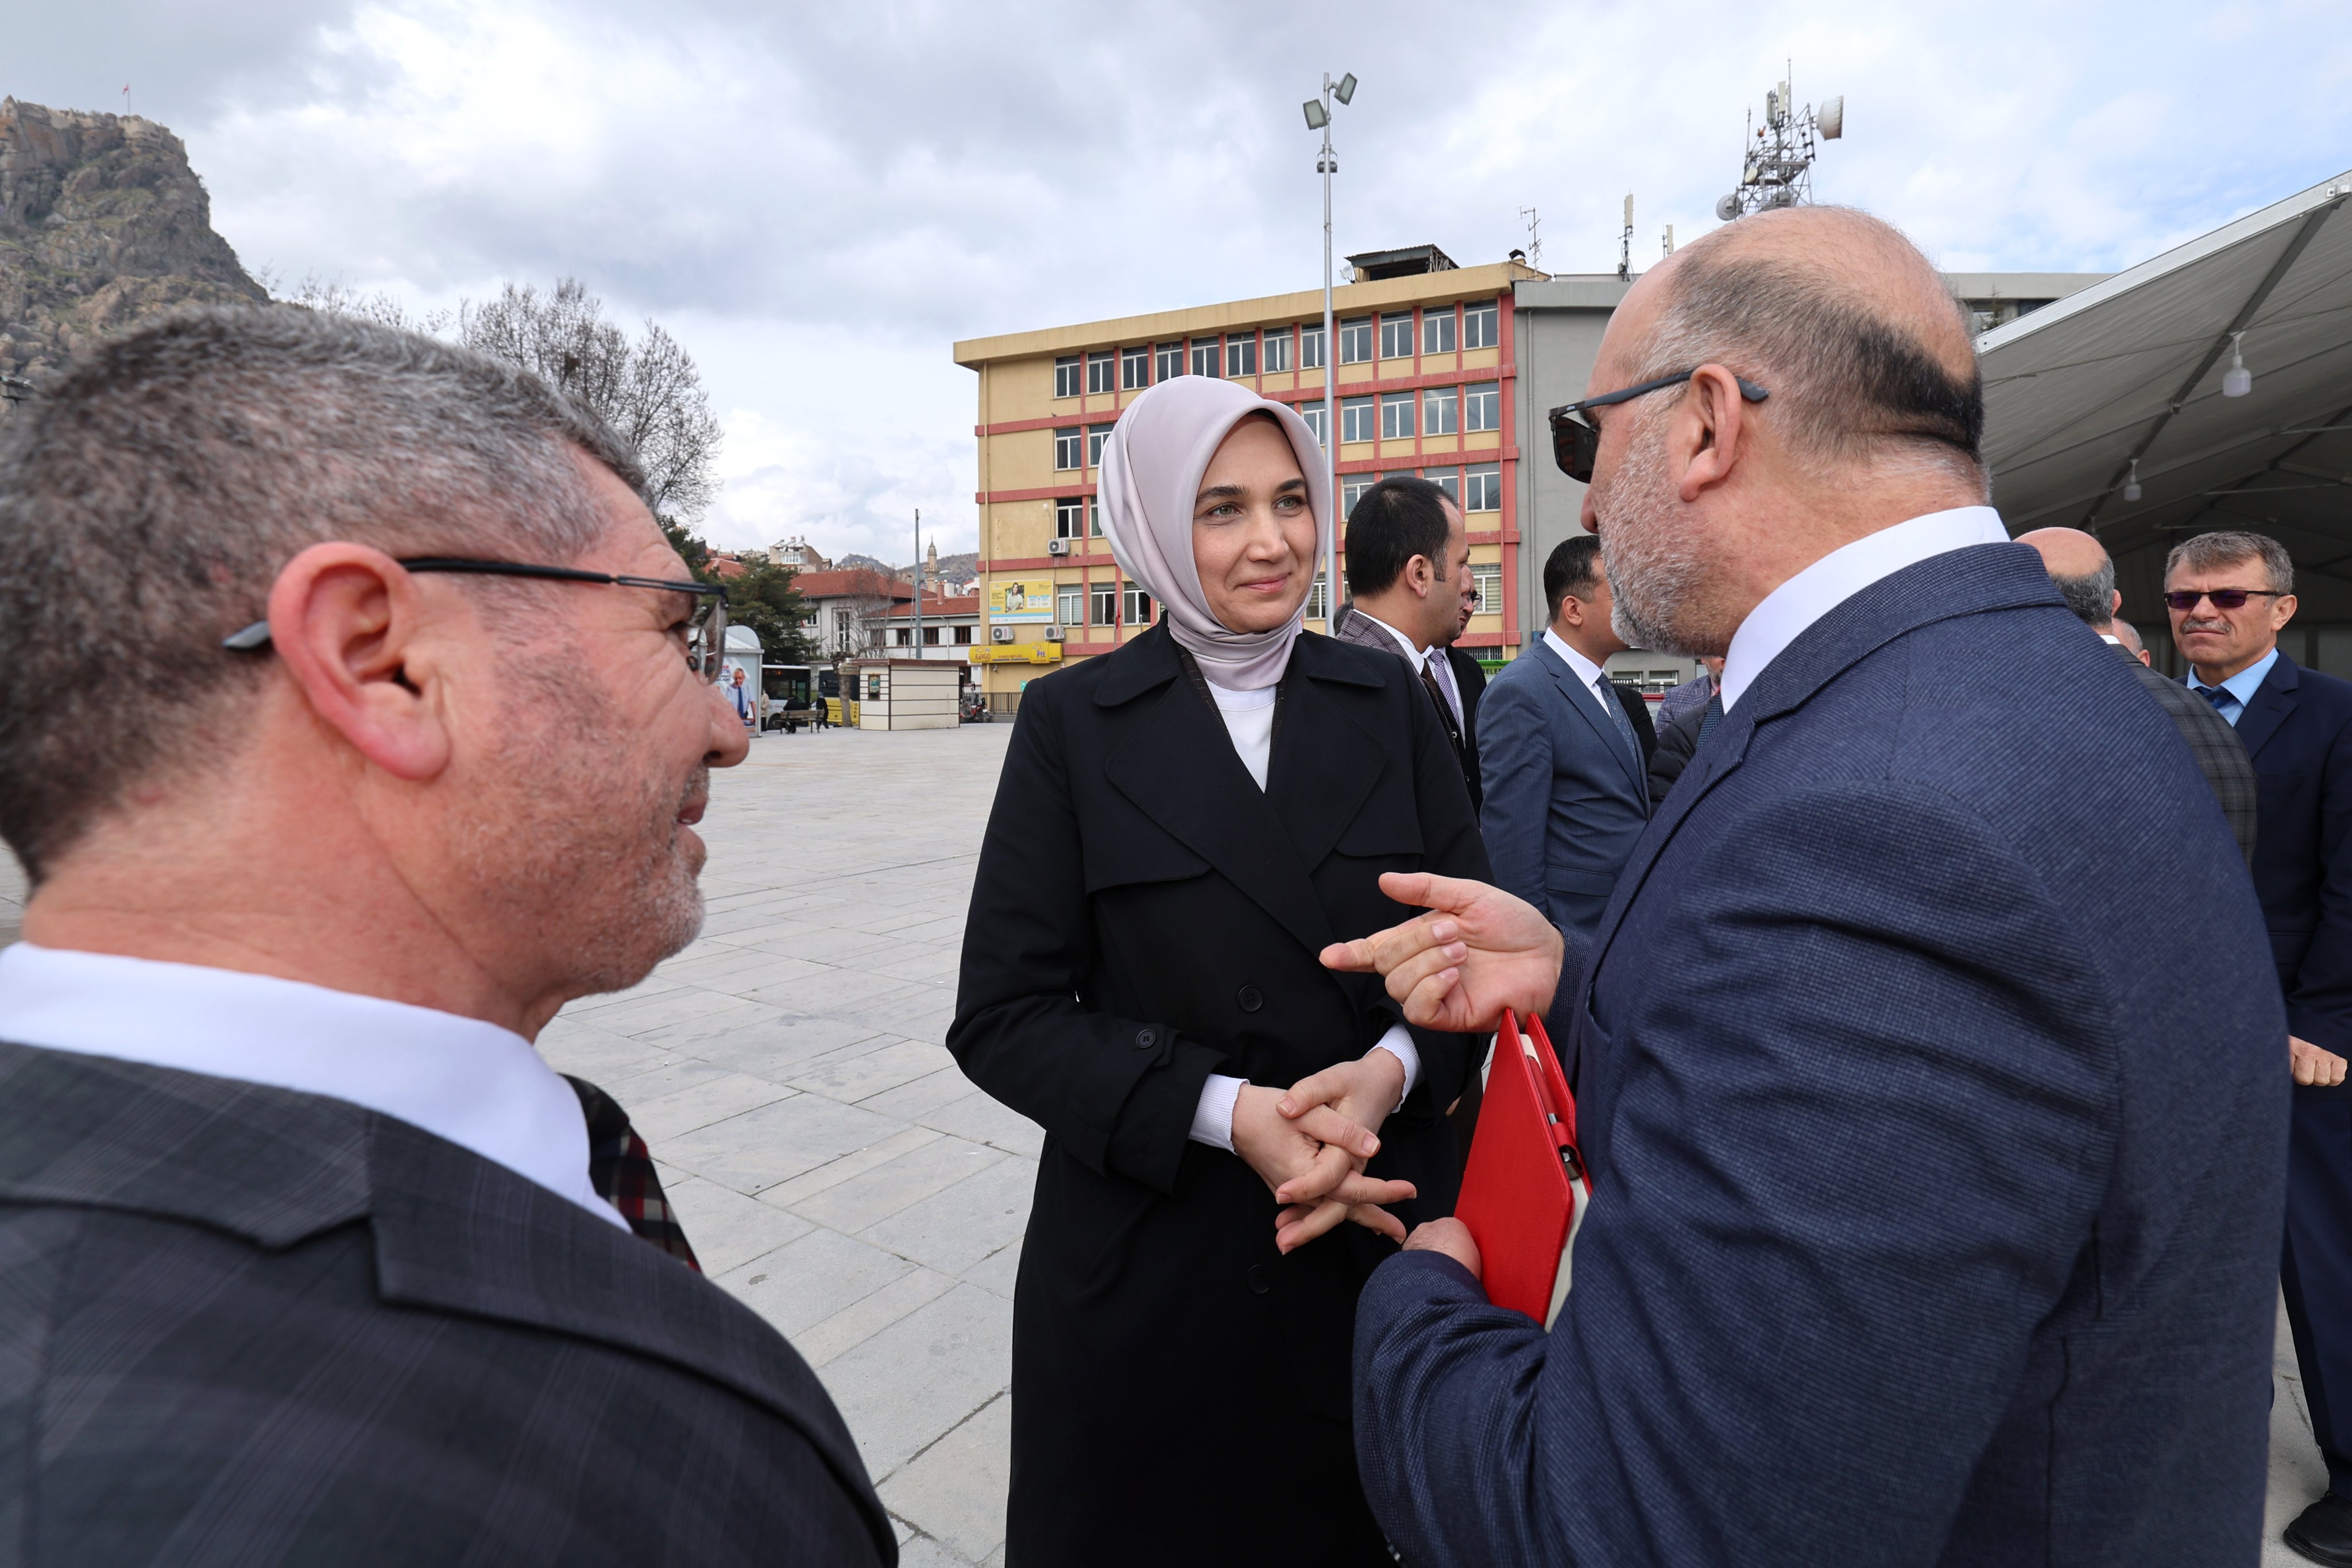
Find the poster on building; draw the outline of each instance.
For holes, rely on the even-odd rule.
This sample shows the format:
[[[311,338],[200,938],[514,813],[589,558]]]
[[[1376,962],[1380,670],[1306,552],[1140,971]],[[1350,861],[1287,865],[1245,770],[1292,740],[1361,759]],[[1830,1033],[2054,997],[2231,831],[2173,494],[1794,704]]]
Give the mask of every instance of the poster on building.
[[[999,580],[989,586],[988,619],[992,622],[1051,622],[1055,607],[1055,590],[1052,579]]]

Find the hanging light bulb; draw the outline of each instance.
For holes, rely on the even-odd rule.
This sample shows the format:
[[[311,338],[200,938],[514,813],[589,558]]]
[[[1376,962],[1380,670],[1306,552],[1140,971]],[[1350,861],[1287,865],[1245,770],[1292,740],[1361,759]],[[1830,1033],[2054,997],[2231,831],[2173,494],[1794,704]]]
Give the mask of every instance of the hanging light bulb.
[[[2231,369],[2224,375],[2221,384],[2221,392],[2224,397],[2233,398],[2245,396],[2250,392],[2252,382],[2252,374],[2243,364],[2241,343],[2242,332],[2231,333],[2232,348],[2232,361]]]
[[[2131,460],[2128,477],[2122,490],[2122,497],[2127,503],[2135,503],[2142,499],[2143,490],[2137,471],[2137,458]]]

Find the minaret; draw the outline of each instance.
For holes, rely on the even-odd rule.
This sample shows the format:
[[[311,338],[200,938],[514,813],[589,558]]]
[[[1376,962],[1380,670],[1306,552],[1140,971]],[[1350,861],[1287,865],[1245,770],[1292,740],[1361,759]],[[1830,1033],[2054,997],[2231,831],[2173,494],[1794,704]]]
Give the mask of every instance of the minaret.
[[[940,581],[936,541],[935,538],[929,546],[923,574],[924,585],[936,590]]]

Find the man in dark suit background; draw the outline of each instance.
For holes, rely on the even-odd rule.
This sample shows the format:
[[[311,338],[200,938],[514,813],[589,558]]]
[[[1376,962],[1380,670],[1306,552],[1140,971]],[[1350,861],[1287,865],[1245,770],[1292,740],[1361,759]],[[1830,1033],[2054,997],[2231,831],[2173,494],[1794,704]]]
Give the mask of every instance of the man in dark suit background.
[[[1605,660],[1627,645],[1611,628],[1610,586],[1599,565],[1600,540],[1586,533],[1556,546],[1543,567],[1549,625],[1488,686],[1483,755],[1486,804],[1480,821],[1500,886],[1543,909],[1562,930],[1589,937],[1649,816],[1646,775],[1650,747],[1643,745],[1633,714],[1647,705],[1606,679]]]
[[[2185,687],[2233,726],[2256,774],[2260,824],[2252,869],[2286,1009],[2294,1095],[2282,1282],[2315,1435],[2327,1465],[2331,1487],[2286,1530],[2287,1543],[2315,1563],[2352,1565],[2352,1086],[2346,1085],[2346,1058],[2352,1055],[2352,684],[2298,666],[2276,644],[2296,608],[2291,559],[2278,541],[2250,532],[2222,530],[2183,539],[2167,558],[2166,595],[2175,642],[2190,665]]]
[[[1458,762],[1474,810],[1481,805],[1477,707],[1486,682],[1475,658],[1453,645],[1469,621],[1464,606],[1475,602],[1475,582],[1469,570],[1466,527],[1461,510],[1441,486],[1418,477],[1402,476],[1382,479],[1367,490],[1349,515],[1345,541],[1346,580],[1351,601],[1340,609],[1334,634],[1340,639],[1395,654],[1406,662],[1431,696]]]
[[[609,1097],[554,1075],[530,1041],[571,997],[629,987],[696,934],[708,771],[745,757],[745,730],[715,685],[724,625],[654,522],[627,447],[533,378],[435,340],[302,310],[197,312],[104,344],[16,419],[0,469],[0,831],[33,882],[20,943],[0,953],[0,1504],[14,1557],[42,1563],[891,1563],[896,1540],[838,1413],[805,1363],[759,1317],[690,1270],[639,1141]]]
[[[1628,642],[1725,659],[1722,720],[1639,842],[1564,1009],[1578,1136],[1592,1185],[1565,1302],[1551,1331],[1486,1301],[1467,1228],[1432,1220],[1373,1276],[1358,1308],[1359,1444],[1368,1496],[1403,1559],[1420,1566],[1571,1563],[2251,1564],[2263,1511],[2273,1310],[2267,1265],[2284,1181],[2284,1032],[2252,885],[2209,792],[2163,715],[2076,619],[1983,500],[1982,403],[1968,325],[1931,265],[1889,227],[1846,210],[1802,207],[1747,217],[1678,252],[1634,285],[1606,329],[1588,401],[1555,414],[1556,451],[1588,492]],[[1417,876],[1385,879],[1390,895],[1437,912],[1327,955],[1337,968],[1380,967],[1414,1022],[1459,1030],[1549,1004],[1565,942],[1538,911],[1497,890]]]
[[[2140,684],[2168,713],[2211,789],[2243,857],[2252,864],[2257,835],[2256,789],[2254,771],[2234,730],[2210,704],[2151,670],[2143,656],[2117,635],[2115,616],[2122,599],[2115,585],[2115,564],[2096,538],[2077,528],[2053,528],[2031,531],[2017,538],[2041,554],[2053,583],[2072,610],[2125,660]]]

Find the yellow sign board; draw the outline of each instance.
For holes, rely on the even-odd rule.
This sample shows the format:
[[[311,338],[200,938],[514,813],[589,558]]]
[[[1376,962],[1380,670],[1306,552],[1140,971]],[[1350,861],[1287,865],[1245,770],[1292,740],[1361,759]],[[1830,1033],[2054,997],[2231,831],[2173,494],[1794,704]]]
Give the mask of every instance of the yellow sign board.
[[[1042,641],[1025,644],[974,646],[969,652],[970,662],[974,664],[1026,663],[1034,664],[1059,662],[1064,654],[1060,643]]]
[[[989,583],[987,619],[992,622],[1051,622],[1055,608],[1055,582],[1050,577],[1036,579],[999,579]]]

